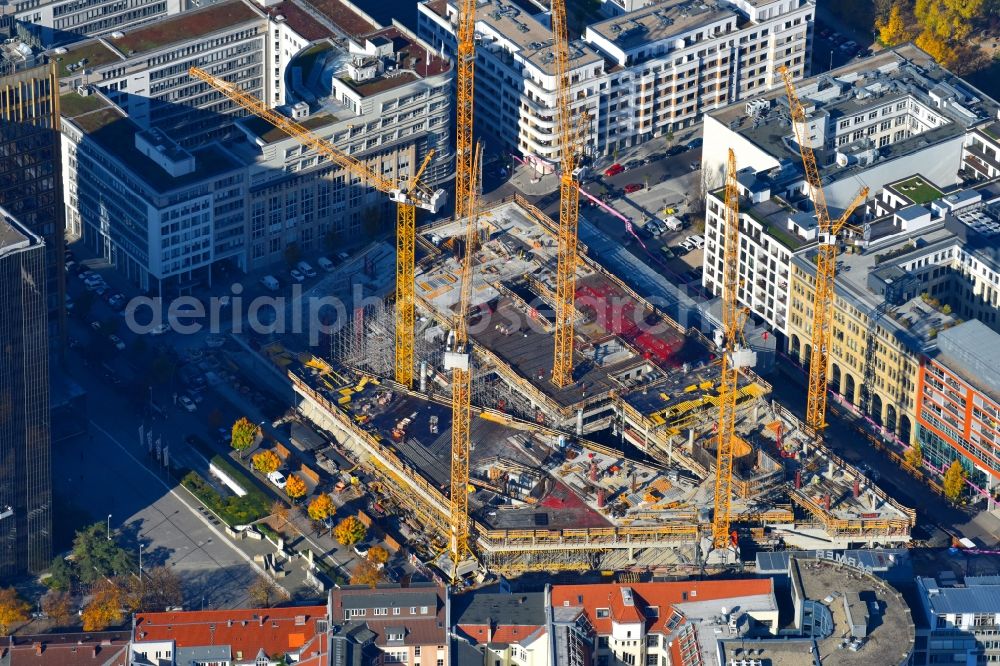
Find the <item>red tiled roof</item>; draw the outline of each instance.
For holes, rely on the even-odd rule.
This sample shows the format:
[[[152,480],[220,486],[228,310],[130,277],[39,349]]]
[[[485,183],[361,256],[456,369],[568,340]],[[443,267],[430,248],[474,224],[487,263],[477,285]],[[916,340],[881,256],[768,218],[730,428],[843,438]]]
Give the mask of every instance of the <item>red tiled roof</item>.
[[[100,632],[85,634],[78,633],[9,637],[0,642],[0,662],[8,666],[125,666],[128,662],[129,632]]]
[[[536,631],[542,627],[537,626],[498,626],[494,632],[491,643],[508,644],[519,643]]]
[[[635,617],[630,614],[619,617],[617,613],[626,613],[619,588],[631,587],[636,605],[631,609],[638,614],[639,608],[658,606],[658,618],[647,621],[647,632],[666,633],[665,626],[669,620],[673,605],[687,601],[701,601],[734,598],[772,593],[772,581],[768,579],[738,579],[736,580],[593,584],[585,585],[557,585],[552,588],[552,606],[582,607],[591,623],[599,634],[611,633],[612,617],[597,618],[596,613],[597,608],[607,608],[620,622],[622,617]]]
[[[459,624],[458,628],[474,645],[481,644],[515,644],[520,643],[535,632],[543,628],[543,625],[507,625],[501,624],[495,627],[491,635],[490,627],[484,624]]]
[[[241,652],[244,656],[256,654],[262,647],[267,654],[294,652],[307,645],[304,656],[310,657],[319,650],[320,642],[317,638],[316,620],[326,619],[326,606],[304,606],[266,609],[249,609],[155,613],[141,613],[136,615],[135,638],[137,642],[160,641],[174,641],[178,647],[191,647],[213,645],[229,645],[234,653]]]

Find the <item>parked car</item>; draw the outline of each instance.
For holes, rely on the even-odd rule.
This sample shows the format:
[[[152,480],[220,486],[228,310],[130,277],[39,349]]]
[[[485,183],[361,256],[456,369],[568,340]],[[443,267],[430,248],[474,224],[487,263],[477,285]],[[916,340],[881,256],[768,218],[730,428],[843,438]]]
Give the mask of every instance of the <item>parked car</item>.
[[[691,247],[682,243],[672,249],[676,257],[681,257],[685,255],[691,251]]]
[[[703,143],[703,138],[695,138],[687,143],[686,146],[688,150],[692,150],[701,147]]]
[[[298,283],[304,282],[305,277],[302,272],[297,269],[293,268],[289,272],[291,279]]]
[[[674,145],[669,148],[666,152],[666,156],[670,157],[678,155],[686,151],[687,150],[686,146],[682,145]]]
[[[641,184],[637,183],[629,183],[624,188],[625,193],[633,193],[643,189],[645,187]]]
[[[320,257],[317,259],[317,263],[321,269],[327,272],[333,271],[335,267],[332,261],[325,257]]]
[[[284,489],[286,485],[287,481],[286,477],[279,471],[273,471],[267,474],[267,479],[275,486],[280,489]]]
[[[700,161],[695,160],[697,161],[692,161],[689,165],[689,166],[692,171],[696,171],[700,169],[701,165]]]
[[[350,255],[346,252],[341,252],[336,255],[338,259],[342,262],[346,261],[350,259]]]
[[[609,166],[604,172],[605,177],[612,177],[621,173],[625,171],[624,167],[620,163],[616,163]]]
[[[184,409],[188,412],[195,412],[197,408],[196,404],[189,397],[185,395],[178,396],[178,404]]]
[[[638,159],[634,159],[629,161],[624,164],[624,168],[627,170],[635,169],[643,165],[642,160]]]
[[[689,236],[686,240],[686,242],[690,242],[695,248],[701,248],[705,246],[705,239],[701,234]]]
[[[115,334],[108,335],[109,340],[116,349],[120,351],[125,351],[126,346],[123,340]]]
[[[367,557],[369,550],[368,545],[358,543],[353,548],[354,552],[359,556],[363,558]]]
[[[312,278],[316,277],[317,273],[308,262],[304,261],[300,261],[297,265],[298,271],[308,278]]]
[[[272,291],[276,291],[279,289],[280,285],[277,279],[271,275],[265,275],[260,279],[260,283],[267,289]]]
[[[102,327],[102,324],[98,321],[95,320],[90,322],[90,326],[93,330],[98,331],[100,331]]]

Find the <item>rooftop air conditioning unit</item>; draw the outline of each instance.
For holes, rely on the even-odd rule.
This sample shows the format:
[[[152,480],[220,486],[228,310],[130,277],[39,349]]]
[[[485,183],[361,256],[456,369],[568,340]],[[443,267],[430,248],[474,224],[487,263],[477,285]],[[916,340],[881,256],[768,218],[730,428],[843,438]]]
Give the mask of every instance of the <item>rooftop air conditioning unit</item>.
[[[81,85],[76,87],[76,92],[81,96],[89,96],[91,93],[91,87],[88,85]]]

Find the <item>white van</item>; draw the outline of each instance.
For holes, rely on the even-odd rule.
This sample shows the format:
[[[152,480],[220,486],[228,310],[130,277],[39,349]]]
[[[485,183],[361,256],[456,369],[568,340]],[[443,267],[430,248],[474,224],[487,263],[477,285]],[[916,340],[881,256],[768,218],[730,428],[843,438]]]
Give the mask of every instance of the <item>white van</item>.
[[[316,272],[308,262],[304,261],[300,261],[297,265],[298,270],[307,277],[310,278],[316,277]]]
[[[317,263],[321,269],[327,272],[331,272],[334,268],[334,263],[325,257],[320,257],[317,259]]]
[[[673,231],[680,231],[683,227],[683,223],[680,219],[675,216],[671,215],[666,218],[663,223],[668,230]]]
[[[277,291],[280,285],[277,279],[271,275],[265,275],[260,279],[260,283],[269,290],[273,291]]]

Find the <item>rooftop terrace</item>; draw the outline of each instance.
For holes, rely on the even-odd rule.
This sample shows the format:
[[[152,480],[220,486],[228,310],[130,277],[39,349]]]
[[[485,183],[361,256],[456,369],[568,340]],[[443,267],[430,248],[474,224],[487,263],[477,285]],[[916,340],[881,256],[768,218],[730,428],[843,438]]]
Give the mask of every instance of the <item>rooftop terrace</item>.
[[[59,78],[64,78],[117,61],[122,60],[122,56],[109,46],[101,39],[86,41],[68,47],[65,53],[50,52],[50,57],[57,62],[57,70]]]
[[[588,29],[610,41],[625,51],[641,46],[651,44],[683,34],[703,25],[720,21],[730,17],[736,17],[739,24],[746,24],[745,20],[727,3],[716,0],[694,3],[689,0],[666,0],[659,2],[655,2],[638,10],[591,24]]]

